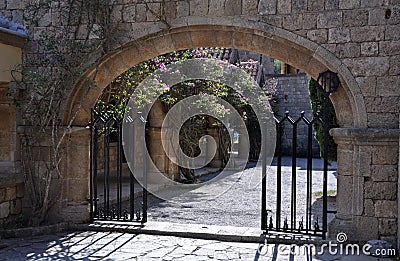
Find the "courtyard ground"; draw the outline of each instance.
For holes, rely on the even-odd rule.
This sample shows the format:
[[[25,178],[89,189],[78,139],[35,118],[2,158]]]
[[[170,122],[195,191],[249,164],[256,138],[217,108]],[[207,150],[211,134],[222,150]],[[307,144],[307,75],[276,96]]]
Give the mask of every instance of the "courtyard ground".
[[[290,252],[290,246],[275,244],[226,242],[221,241],[167,236],[162,236],[139,234],[141,235],[123,233],[99,232],[88,231],[88,232],[77,231],[70,233],[63,233],[29,238],[2,240],[8,246],[0,250],[0,260],[8,261],[37,260],[140,260],[317,260],[351,260],[357,261],[388,260],[392,259],[380,259],[362,254],[358,255],[333,255],[326,251],[318,256],[320,249],[316,248],[316,256],[312,251],[308,252],[300,246],[294,246]]]

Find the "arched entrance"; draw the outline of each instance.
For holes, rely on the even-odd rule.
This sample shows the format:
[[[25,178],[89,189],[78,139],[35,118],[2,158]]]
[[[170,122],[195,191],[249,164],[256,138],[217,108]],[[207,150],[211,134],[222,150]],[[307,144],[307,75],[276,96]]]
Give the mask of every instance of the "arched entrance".
[[[90,112],[104,88],[117,76],[138,63],[161,54],[177,50],[198,47],[210,47],[217,46],[228,47],[252,51],[276,58],[288,64],[295,66],[317,79],[319,73],[329,69],[338,73],[341,81],[341,85],[337,92],[331,97],[341,127],[354,128],[366,127],[366,111],[363,98],[357,83],[346,66],[332,54],[314,43],[288,31],[270,26],[267,27],[256,23],[242,21],[232,25],[194,25],[174,28],[164,32],[157,32],[132,41],[104,56],[99,63],[90,68],[80,82],[75,85],[65,104],[63,119],[65,123],[73,120],[73,125],[77,128],[87,126],[90,120]],[[340,182],[342,178],[340,174],[344,158],[340,159],[342,149],[348,151],[348,147],[342,148],[339,143],[338,210],[337,218],[346,218],[350,223],[345,225],[352,228],[352,217],[360,212],[351,208],[359,198],[354,198],[352,202],[348,200],[348,194],[341,194],[341,191],[353,191],[353,183]],[[89,161],[80,163],[82,167],[75,175],[87,181],[87,175],[89,167]],[[78,139],[88,139],[89,133],[85,130],[77,134]],[[87,79],[95,79],[96,88]],[[88,151],[88,143],[81,145]],[[342,196],[345,200],[340,200]],[[347,176],[352,174],[346,173]]]

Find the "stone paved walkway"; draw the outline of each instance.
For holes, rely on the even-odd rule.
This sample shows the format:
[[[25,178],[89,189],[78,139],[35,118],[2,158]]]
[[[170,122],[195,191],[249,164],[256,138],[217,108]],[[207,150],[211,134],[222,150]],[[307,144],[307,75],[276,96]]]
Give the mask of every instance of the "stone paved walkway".
[[[357,261],[382,260],[392,260],[390,259],[379,259],[363,255],[340,256],[327,253],[320,255],[307,254],[301,246],[293,246],[291,255],[289,246],[284,245],[249,243],[237,243],[212,240],[181,238],[181,237],[146,235],[142,234],[138,235],[121,233],[99,232],[79,232],[62,233],[51,235],[20,239],[11,239],[2,241],[7,247],[0,250],[0,260],[8,261],[31,260],[125,260],[333,260],[353,260]]]
[[[188,224],[187,223],[220,225],[248,227],[260,227],[261,213],[261,168],[255,168],[255,164],[241,173],[233,173],[215,184],[212,183],[199,188],[178,197],[172,198],[173,202],[161,200],[155,197],[149,196],[149,220]],[[306,211],[306,159],[297,159],[297,220],[301,220],[305,215]],[[291,158],[283,158],[282,175],[282,210],[281,223],[286,216],[290,222],[291,175]],[[276,203],[276,166],[272,165],[267,173],[267,209],[271,209],[273,215],[275,215]],[[322,160],[314,159],[313,162],[314,167],[313,176],[313,193],[322,193],[322,179],[323,175],[322,168]],[[322,221],[322,199],[314,195],[312,209],[312,223],[318,215],[319,221]],[[336,177],[335,166],[328,173],[328,190],[336,191]],[[335,198],[329,197],[329,210],[336,210]],[[331,220],[335,216],[329,213],[328,220]]]

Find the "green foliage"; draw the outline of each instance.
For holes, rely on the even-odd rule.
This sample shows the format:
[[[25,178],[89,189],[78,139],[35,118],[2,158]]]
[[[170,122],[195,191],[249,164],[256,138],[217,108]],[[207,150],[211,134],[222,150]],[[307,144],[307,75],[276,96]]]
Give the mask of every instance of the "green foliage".
[[[317,88],[317,82],[312,78],[310,78],[308,86],[309,90],[311,105],[314,114],[320,111],[323,112],[324,96]],[[315,138],[318,142],[320,147],[320,155],[322,159],[324,156],[324,129],[322,125],[318,120],[314,124],[314,128]],[[337,161],[337,146],[334,141],[332,136],[328,136],[328,161]],[[329,111],[328,116],[329,122],[331,127],[337,126],[337,121],[335,112],[332,104],[329,100]]]

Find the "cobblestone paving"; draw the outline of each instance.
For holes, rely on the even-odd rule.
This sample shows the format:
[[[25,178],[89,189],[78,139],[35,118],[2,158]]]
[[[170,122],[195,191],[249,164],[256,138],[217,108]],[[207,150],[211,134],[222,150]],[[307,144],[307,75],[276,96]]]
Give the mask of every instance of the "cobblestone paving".
[[[322,255],[314,255],[306,252],[299,246],[293,247],[291,255],[288,246],[267,244],[222,242],[214,240],[194,239],[166,236],[142,235],[136,235],[120,233],[98,232],[74,232],[28,238],[4,240],[2,243],[9,246],[0,250],[0,260],[8,261],[31,260],[134,260],[361,260],[379,260],[373,257],[361,256],[333,256],[326,253]]]
[[[176,202],[163,201],[154,197],[149,197],[149,220],[179,223],[189,223],[236,226],[247,227],[259,227],[261,218],[261,185],[258,180],[261,180],[261,168],[256,168],[254,163],[242,173],[235,173],[227,177],[218,184],[212,184],[201,187],[174,199]],[[291,158],[284,158],[282,169],[282,222],[286,216],[290,223],[291,174]],[[306,185],[306,159],[298,159],[297,166],[297,220],[301,220],[305,215],[305,209],[306,201],[305,197]],[[267,176],[267,209],[271,209],[273,214],[276,207],[276,166],[272,166],[268,171]],[[322,192],[322,161],[314,158],[313,185],[313,193],[318,192]],[[312,223],[318,217],[320,222],[322,219],[322,202],[321,198],[313,197],[313,210]],[[336,173],[333,168],[328,175],[328,190],[336,190]],[[329,210],[336,210],[334,197],[329,197]],[[333,219],[333,214],[329,214],[328,219]],[[215,197],[216,193],[220,196]]]

